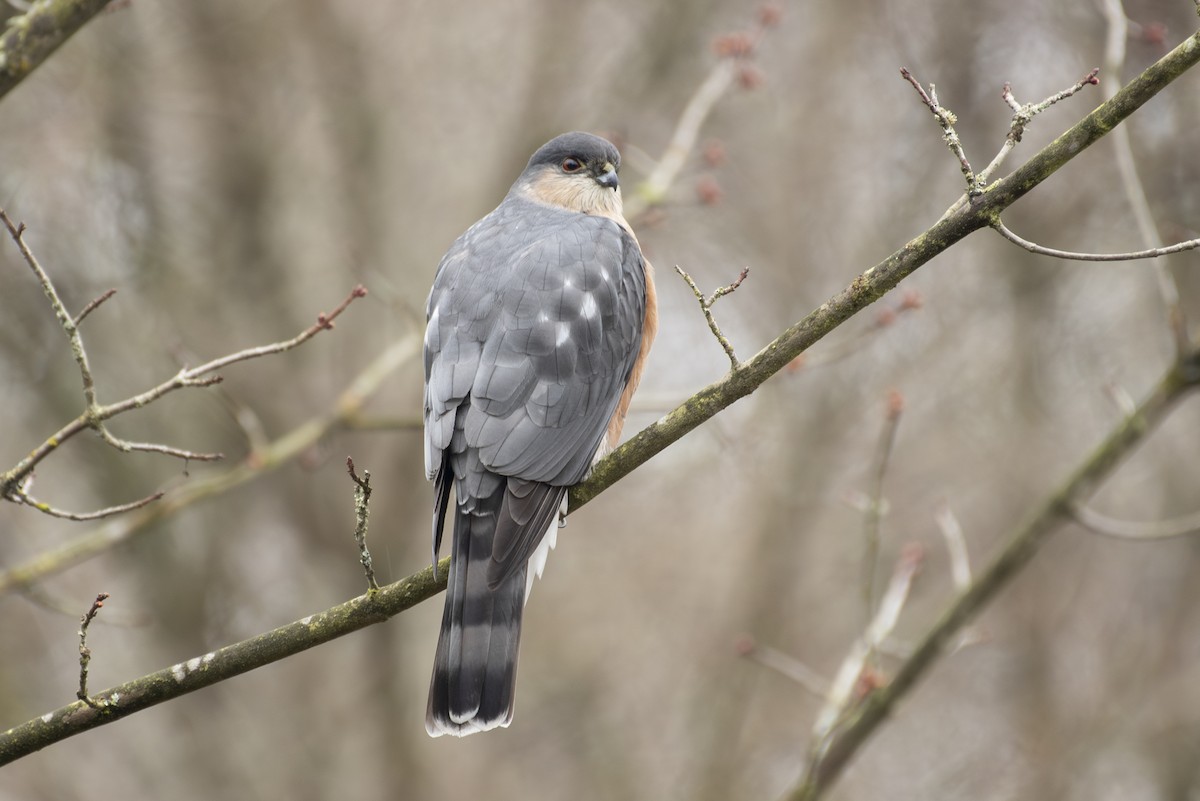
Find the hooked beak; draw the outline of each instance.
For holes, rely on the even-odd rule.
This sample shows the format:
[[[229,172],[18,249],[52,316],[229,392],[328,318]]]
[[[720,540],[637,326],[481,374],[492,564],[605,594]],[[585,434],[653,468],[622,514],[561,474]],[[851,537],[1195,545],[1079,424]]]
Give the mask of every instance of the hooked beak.
[[[619,181],[617,173],[615,169],[611,163],[606,163],[604,166],[605,171],[596,177],[598,183],[607,188],[617,189],[619,185]]]

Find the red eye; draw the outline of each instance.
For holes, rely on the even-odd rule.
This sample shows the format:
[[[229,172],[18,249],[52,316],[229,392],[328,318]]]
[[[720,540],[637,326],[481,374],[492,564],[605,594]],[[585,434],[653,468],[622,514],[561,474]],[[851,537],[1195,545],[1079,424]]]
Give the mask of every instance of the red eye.
[[[577,159],[568,157],[560,164],[564,172],[571,173],[577,172],[583,168],[583,164],[579,161]]]

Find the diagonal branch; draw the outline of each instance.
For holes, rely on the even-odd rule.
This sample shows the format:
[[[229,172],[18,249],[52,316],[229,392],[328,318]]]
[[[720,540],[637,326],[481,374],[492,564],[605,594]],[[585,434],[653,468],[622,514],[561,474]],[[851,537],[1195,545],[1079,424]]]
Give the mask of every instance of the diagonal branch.
[[[847,288],[781,334],[738,371],[704,389],[600,462],[587,481],[570,492],[572,512],[673,442],[752,391],[825,334],[874,301],[929,260],[980,228],[1139,108],[1200,59],[1200,33],[1196,33],[1012,174],[986,191],[977,204],[949,215],[884,261],[857,277]],[[830,741],[817,770],[796,791],[794,798],[816,798],[837,776],[890,710],[915,684],[972,615],[978,612],[1033,558],[1049,534],[1069,518],[1069,502],[1088,495],[1168,412],[1177,400],[1200,381],[1200,353],[1174,366],[1134,417],[1125,420],[1057,493],[1049,497],[923,640],[888,686],[867,696]],[[444,580],[434,580],[432,565],[405,579],[321,613],[116,687],[96,696],[110,703],[102,714],[78,702],[0,733],[0,765],[10,762],[60,740],[389,618],[444,589]],[[443,560],[439,574],[446,577],[449,560]]]
[[[991,225],[994,218],[1123,121],[1200,60],[1200,32],[1196,32],[1164,57],[1008,176],[990,186],[974,205],[963,204],[883,261],[858,276],[847,287],[779,335],[737,371],[704,388],[661,419],[647,427],[595,466],[588,479],[569,492],[571,512],[577,509],[674,442],[737,401],[755,391],[765,381],[839,325],[884,295],[908,275],[976,230]]]
[[[1163,421],[1180,399],[1200,384],[1200,351],[1191,352],[1190,361],[1173,364],[1132,417],[1125,419],[1059,489],[1043,501],[1015,532],[969,588],[950,605],[895,674],[890,684],[868,696],[827,743],[819,759],[812,764],[789,796],[790,801],[809,801],[821,797],[895,706],[950,646],[966,625],[1033,559],[1050,536],[1074,518],[1072,510],[1098,486],[1138,444]]]
[[[37,0],[24,15],[8,20],[6,28],[0,36],[0,99],[8,93],[89,20],[104,9],[110,0]]]
[[[208,499],[270,473],[294,459],[337,428],[359,415],[363,406],[385,380],[420,351],[420,336],[409,335],[392,344],[355,377],[327,411],[301,424],[264,447],[252,450],[241,463],[229,470],[189,482],[158,503],[113,520],[98,528],[0,573],[0,595],[27,588],[49,577],[153,530],[153,524],[202,500]]]
[[[274,662],[390,618],[437,594],[444,589],[450,563],[448,556],[440,566],[441,581],[434,580],[432,565],[407,578],[358,597],[320,613],[308,616],[274,630],[193,658],[91,696],[92,705],[80,700],[0,733],[0,767],[54,743],[186,694]]]

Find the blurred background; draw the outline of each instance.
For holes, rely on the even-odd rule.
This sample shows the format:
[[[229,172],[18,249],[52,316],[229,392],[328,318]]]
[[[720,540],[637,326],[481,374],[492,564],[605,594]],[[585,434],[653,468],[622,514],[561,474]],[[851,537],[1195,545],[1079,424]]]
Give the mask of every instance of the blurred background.
[[[879,574],[885,578],[905,543],[920,542],[927,555],[895,639],[913,643],[955,594],[936,513],[952,510],[976,567],[1121,419],[1113,391],[1144,397],[1172,358],[1165,311],[1149,264],[1067,263],[1036,257],[982,231],[928,265],[759,390],[654,459],[571,518],[527,609],[515,721],[509,730],[460,740],[427,738],[422,721],[442,598],[365,631],[53,746],[0,771],[0,799],[140,798],[349,799],[774,799],[798,777],[821,699],[736,649],[746,636],[831,677],[864,623],[862,497],[871,489],[890,391],[905,400],[886,477]],[[372,293],[301,350],[225,369],[220,389],[182,391],[111,424],[117,435],[228,455],[223,465],[119,453],[81,436],[39,467],[35,495],[80,512],[169,489],[169,498],[244,461],[251,450],[329,412],[342,391],[388,347],[418,334],[438,258],[461,231],[497,204],[535,147],[559,132],[586,128],[621,141],[628,198],[662,152],[687,101],[717,62],[714,40],[757,25],[758,6],[729,0],[441,2],[134,2],[97,18],[2,102],[0,195],[73,310],[113,286],[119,292],[83,325],[102,401],[119,400],[213,356],[293,336],[362,282]],[[628,433],[652,421],[729,367],[674,264],[711,291],[750,266],[750,277],[715,312],[743,359],[932,223],[963,189],[935,122],[897,72],[902,65],[936,86],[978,168],[1001,146],[1011,113],[999,96],[1004,81],[1024,103],[1066,88],[1103,60],[1107,26],[1098,3],[887,1],[787,3],[710,117],[664,204],[635,221],[643,247],[657,265],[662,326]],[[1067,526],[973,627],[980,641],[944,659],[854,762],[832,798],[1200,798],[1200,540],[1128,543]],[[392,371],[350,427],[338,426],[290,461],[140,529],[122,545],[0,598],[0,729],[74,700],[78,618],[100,590],[113,594],[90,634],[94,692],[313,613],[363,592],[345,455],[374,474],[370,542],[381,581],[394,581],[428,564],[431,493],[422,472],[419,357]],[[8,239],[0,244],[0,465],[9,466],[81,410],[78,370],[38,286]],[[1106,139],[1016,205],[1005,219],[1020,234],[1050,246],[1095,252],[1143,248]],[[1128,122],[1151,211],[1168,241],[1200,236],[1200,74],[1187,74]],[[1094,507],[1119,518],[1155,521],[1200,507],[1200,409],[1186,401],[1099,492]],[[1128,77],[1196,30],[1193,2],[1129,2]],[[0,572],[102,529],[0,505]],[[1102,102],[1092,87],[1036,119],[1005,173]],[[1200,256],[1172,258],[1187,314],[1200,316]]]

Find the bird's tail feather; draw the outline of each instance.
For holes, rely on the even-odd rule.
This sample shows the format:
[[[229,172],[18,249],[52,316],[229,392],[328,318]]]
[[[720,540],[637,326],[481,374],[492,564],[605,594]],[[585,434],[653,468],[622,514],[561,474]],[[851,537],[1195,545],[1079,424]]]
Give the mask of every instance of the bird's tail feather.
[[[488,569],[492,554],[492,540],[505,490],[503,481],[495,493],[486,498],[477,499],[468,512],[460,504],[455,513],[452,559],[441,631],[435,657],[425,726],[432,737],[447,734],[461,736],[510,724],[512,716],[519,641],[526,586],[526,566],[521,567],[494,589],[488,588]]]

